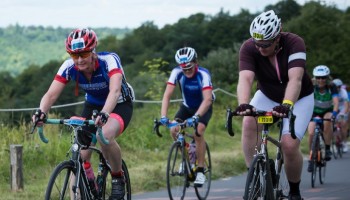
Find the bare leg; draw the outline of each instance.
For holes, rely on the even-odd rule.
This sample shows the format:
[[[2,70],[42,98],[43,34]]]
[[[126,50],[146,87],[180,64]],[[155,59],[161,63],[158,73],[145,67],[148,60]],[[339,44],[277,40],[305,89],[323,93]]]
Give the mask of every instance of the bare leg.
[[[255,126],[256,122],[255,118],[253,117],[245,116],[243,119],[242,126],[243,124],[242,133],[242,146],[243,152],[245,156],[245,162],[247,167],[249,168],[251,161],[252,161],[256,145],[257,145],[257,139],[260,139],[257,134],[257,127]],[[261,129],[259,127],[259,133]]]
[[[206,127],[204,124],[200,123],[199,123],[197,128],[199,136],[201,137],[194,135],[195,143],[196,141],[196,152],[198,163],[198,167],[204,167],[205,157],[206,147],[205,143],[204,134]]]
[[[282,149],[284,156],[285,172],[286,170],[287,179],[292,182],[296,183],[300,181],[301,179],[301,174],[302,170],[303,160],[302,154],[299,148],[300,144],[300,143],[299,139],[294,139],[288,134],[284,135],[283,134],[281,141],[282,145]]]

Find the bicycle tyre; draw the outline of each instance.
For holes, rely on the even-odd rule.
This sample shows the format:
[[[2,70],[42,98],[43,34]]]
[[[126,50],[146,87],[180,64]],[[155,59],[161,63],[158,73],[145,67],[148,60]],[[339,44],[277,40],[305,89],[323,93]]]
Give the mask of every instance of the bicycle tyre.
[[[290,190],[289,185],[289,184],[284,167],[283,156],[282,153],[280,156],[282,156],[280,159],[276,159],[275,163],[276,167],[274,168],[278,169],[275,171],[277,172],[276,179],[276,183],[275,194],[276,194],[275,198],[276,200],[281,199],[288,198],[289,190]]]
[[[322,156],[318,154],[320,153],[319,146],[319,138],[318,134],[320,133],[315,133],[312,140],[311,153],[311,163],[312,167],[311,178],[311,185],[313,189],[315,187],[316,177],[317,176],[316,173],[317,171],[318,157],[320,157]]]
[[[211,181],[212,169],[210,150],[208,145],[206,142],[206,148],[204,174],[206,177],[206,181],[203,185],[202,187],[195,187],[196,196],[197,196],[199,200],[204,200],[208,197],[211,185]]]
[[[63,200],[69,200],[71,199],[70,194],[71,196],[73,192],[70,189],[70,184],[74,184],[74,178],[72,178],[72,174],[76,177],[77,172],[74,163],[71,161],[64,161],[56,166],[56,167],[52,173],[46,190],[45,199],[46,200],[58,199]],[[87,199],[85,192],[80,192],[85,190],[84,189],[83,182],[81,179],[79,182],[79,186],[78,195],[77,199]],[[79,194],[83,196],[79,197]]]
[[[111,195],[112,187],[112,179],[109,167],[106,167],[106,165],[103,171],[103,189],[101,190],[102,194],[101,196],[102,200],[108,200]],[[128,170],[126,164],[124,160],[122,160],[122,169],[124,173],[125,183],[125,194],[123,199],[127,200],[131,200],[131,189],[130,178]]]
[[[323,184],[325,181],[326,170],[326,166],[327,162],[324,160],[322,160],[322,161],[318,167],[319,171],[318,169],[319,173],[319,180],[320,184]]]
[[[264,157],[262,155],[258,155],[256,156],[255,156],[250,166],[247,177],[246,182],[244,196],[244,200],[260,200],[258,199],[265,200],[274,200],[274,195],[272,183],[270,167],[269,166],[270,164],[264,161]]]
[[[337,142],[336,142],[334,137],[335,137],[337,136],[333,136],[331,144],[331,149],[334,159],[337,159],[338,157],[338,147]]]
[[[170,148],[169,154],[168,157],[166,174],[167,188],[168,193],[170,200],[184,199],[186,191],[186,188],[188,184],[187,175],[188,177],[188,170],[186,170],[188,164],[185,158],[184,149],[181,145],[181,143],[179,142],[174,142]],[[178,166],[183,166],[181,167]]]

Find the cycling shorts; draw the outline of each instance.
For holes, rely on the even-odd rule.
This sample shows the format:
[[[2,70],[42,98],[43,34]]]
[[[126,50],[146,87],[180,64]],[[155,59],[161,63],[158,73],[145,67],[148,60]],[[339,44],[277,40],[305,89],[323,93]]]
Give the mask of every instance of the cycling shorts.
[[[183,121],[191,117],[196,114],[197,110],[198,109],[191,109],[182,104],[181,105],[179,109],[176,114],[174,119],[181,119]],[[207,112],[202,116],[199,118],[199,122],[204,124],[206,126],[208,125],[210,118],[211,120],[212,112],[212,105],[211,105]]]
[[[110,117],[114,118],[118,121],[120,126],[120,130],[118,134],[121,134],[127,127],[131,119],[133,111],[133,104],[131,101],[127,101],[122,103],[118,103],[110,115]],[[78,133],[83,135],[79,135],[80,141],[83,144],[88,145],[91,143],[93,136],[92,134],[96,134],[97,128],[92,126],[84,126],[82,131]],[[91,119],[93,111],[94,110],[102,111],[103,106],[99,106],[91,104],[92,103],[85,102],[83,110],[81,116],[87,119]]]

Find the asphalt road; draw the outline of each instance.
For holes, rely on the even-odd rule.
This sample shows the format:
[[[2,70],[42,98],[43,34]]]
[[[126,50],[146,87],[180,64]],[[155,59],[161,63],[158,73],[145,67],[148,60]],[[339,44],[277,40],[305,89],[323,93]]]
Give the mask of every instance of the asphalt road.
[[[316,181],[315,188],[311,188],[311,174],[307,172],[307,160],[304,160],[304,164],[302,176],[301,189],[301,193],[304,199],[305,200],[350,200],[350,152],[343,154],[343,158],[333,159],[328,162],[326,170],[326,178],[324,184],[320,184],[318,177]],[[212,181],[210,193],[207,199],[220,200],[241,200],[243,196],[246,177],[246,173],[241,175],[218,180]],[[132,195],[132,200],[162,200],[169,199],[166,188],[159,191]],[[197,199],[193,188],[189,187],[187,190],[185,199],[191,200]]]

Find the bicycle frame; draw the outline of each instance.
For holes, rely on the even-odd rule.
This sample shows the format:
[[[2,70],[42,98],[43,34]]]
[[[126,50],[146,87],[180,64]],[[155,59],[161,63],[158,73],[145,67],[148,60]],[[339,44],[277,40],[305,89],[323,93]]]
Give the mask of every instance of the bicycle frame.
[[[67,170],[66,178],[62,179],[64,180],[61,190],[58,195],[62,198],[65,194],[69,195],[75,199],[79,198],[86,199],[99,199],[105,196],[106,188],[106,179],[108,174],[111,170],[109,163],[105,159],[101,150],[93,146],[81,144],[78,139],[79,135],[78,132],[81,131],[83,126],[95,126],[95,122],[92,120],[86,120],[83,118],[73,116],[69,119],[48,119],[43,122],[46,124],[63,124],[69,126],[71,129],[71,146],[67,154],[68,160],[64,161],[57,165],[50,179],[46,195],[46,198],[50,198],[53,186],[56,182],[56,178],[59,181],[61,170],[63,173]],[[91,188],[87,177],[84,171],[82,159],[80,154],[81,150],[90,150],[98,154],[99,158],[99,173],[96,181],[99,185],[98,192],[94,194]],[[125,162],[122,159],[122,166],[126,179],[127,189],[126,193],[127,199],[131,199],[131,190],[129,176]],[[108,144],[108,140],[104,138],[101,128],[97,126],[97,131],[101,141],[105,144]],[[42,141],[46,143],[48,142],[43,132],[43,127],[38,127],[38,132]],[[96,143],[96,136],[93,135],[92,143]],[[35,123],[32,132],[35,128],[37,123]],[[67,190],[69,186],[70,190]]]
[[[279,136],[277,140],[269,136],[269,128],[273,123],[272,113],[264,111],[257,111],[245,116],[259,117],[257,123],[258,123],[263,125],[260,137],[261,141],[260,148],[257,147],[259,142],[257,139],[257,144],[255,147],[255,151],[254,158],[252,162],[247,176],[247,180],[245,192],[244,199],[254,199],[258,197],[269,199],[274,199],[285,198],[288,196],[286,194],[289,186],[286,180],[284,180],[283,187],[281,179],[283,167],[283,154],[280,141],[282,135],[283,125],[282,121],[278,120],[279,132]],[[226,127],[228,130],[229,135],[233,136],[234,134],[232,127],[232,116],[241,116],[235,113],[228,109],[227,112],[226,123]],[[268,153],[268,141],[270,141],[273,145],[277,147],[276,154],[275,165],[271,167],[271,165]],[[294,130],[294,126],[295,116],[291,113],[287,116],[290,120],[290,129],[292,138],[296,138]],[[256,186],[259,181],[260,188],[256,193],[253,191]],[[263,178],[254,178],[254,176],[259,176]],[[261,164],[261,167],[256,170],[255,167],[259,167]]]
[[[170,199],[174,199],[175,196],[180,195],[182,200],[185,196],[186,188],[190,186],[190,182],[194,182],[196,177],[196,171],[191,162],[189,156],[189,152],[187,147],[188,143],[186,141],[185,137],[189,137],[193,140],[193,135],[186,133],[185,130],[188,127],[192,126],[196,130],[194,134],[200,135],[197,133],[196,124],[192,124],[192,117],[182,122],[176,122],[170,123],[166,125],[169,129],[176,126],[180,128],[179,129],[176,135],[177,137],[176,141],[171,145],[168,157],[167,172],[167,186],[169,197]],[[206,142],[206,153],[204,172],[202,173],[206,176],[207,182],[202,186],[197,187],[194,183],[195,192],[199,200],[206,199],[209,193],[211,181],[211,160],[209,147]],[[160,138],[162,136],[159,132],[159,128],[162,124],[156,119],[154,121],[154,130]],[[182,191],[178,191],[179,189],[172,187],[174,182],[177,180],[179,181],[178,185],[183,183],[183,186],[179,187]],[[176,168],[179,163],[181,165],[178,172]],[[180,159],[180,163],[176,162]]]

